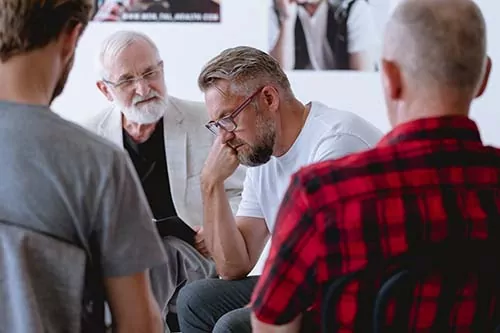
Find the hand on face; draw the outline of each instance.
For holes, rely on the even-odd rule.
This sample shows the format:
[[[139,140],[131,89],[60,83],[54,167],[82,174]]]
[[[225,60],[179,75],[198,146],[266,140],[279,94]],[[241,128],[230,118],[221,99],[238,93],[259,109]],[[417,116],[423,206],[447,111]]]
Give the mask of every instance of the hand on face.
[[[295,19],[295,18],[297,14],[297,3],[301,1],[299,0],[276,0],[276,7],[282,20]]]
[[[121,21],[121,15],[125,12],[126,8],[122,1],[109,0],[102,4],[99,8],[94,18],[95,21]]]
[[[222,138],[219,134],[214,142],[210,151],[202,172],[202,180],[214,183],[222,182],[232,175],[238,166],[239,162],[236,150],[234,149],[227,143],[222,143]]]

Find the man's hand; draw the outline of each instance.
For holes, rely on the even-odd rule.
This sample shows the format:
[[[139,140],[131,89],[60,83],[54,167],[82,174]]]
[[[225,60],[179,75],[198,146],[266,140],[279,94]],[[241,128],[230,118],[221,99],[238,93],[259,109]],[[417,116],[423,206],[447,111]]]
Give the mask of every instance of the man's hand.
[[[203,233],[203,227],[197,226],[193,227],[193,228],[196,232],[197,233],[195,237],[195,247],[198,252],[204,256],[204,257],[208,258],[212,257],[206,246]]]
[[[206,183],[215,184],[221,182],[223,182],[232,175],[239,165],[239,161],[237,157],[237,152],[227,144],[223,144],[219,135],[214,142],[206,160],[201,176],[202,184]]]
[[[280,19],[282,22],[287,21],[295,21],[295,20],[297,16],[297,0],[276,0],[276,8],[278,11]]]
[[[112,0],[107,0],[99,7],[97,12],[94,18],[95,21],[121,21],[121,16],[127,7],[128,3],[123,3],[128,1]]]

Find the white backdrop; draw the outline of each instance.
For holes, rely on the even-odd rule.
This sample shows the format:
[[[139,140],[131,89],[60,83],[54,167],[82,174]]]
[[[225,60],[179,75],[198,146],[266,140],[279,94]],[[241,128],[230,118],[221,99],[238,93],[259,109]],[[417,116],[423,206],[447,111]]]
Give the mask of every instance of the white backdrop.
[[[221,4],[221,24],[170,23],[90,23],[79,44],[73,69],[64,92],[53,104],[53,109],[62,116],[70,120],[78,122],[107,106],[107,102],[95,86],[96,79],[95,60],[99,45],[106,36],[115,30],[128,29],[137,29],[149,35],[157,43],[165,64],[165,76],[169,93],[177,97],[202,101],[202,95],[197,88],[196,81],[199,72],[204,63],[225,48],[240,45],[248,45],[267,50],[267,16],[268,0],[223,0]],[[383,103],[379,74],[373,73],[322,71],[295,71],[288,74],[296,95],[303,101],[316,100],[323,102],[333,107],[353,111],[370,121],[384,131],[389,129]],[[474,103],[472,117],[478,121],[483,139],[488,143],[500,146],[500,114],[497,110],[500,103],[500,72],[495,66],[500,63],[500,24],[496,13],[500,13],[500,2],[496,0],[476,0],[483,10],[487,23],[489,43],[488,51],[493,60],[493,69],[490,84],[485,95]],[[393,0],[369,0],[377,6],[374,10],[379,29],[384,20],[384,5],[387,9]],[[259,272],[263,263],[261,259],[252,272]]]
[[[95,58],[101,41],[113,31],[124,29],[136,29],[147,33],[157,43],[165,63],[165,76],[169,93],[178,97],[195,100],[203,100],[196,84],[197,75],[204,63],[225,48],[240,45],[248,45],[267,50],[267,18],[268,0],[221,0],[221,23],[91,23],[83,35],[78,47],[74,68],[63,93],[53,104],[54,110],[65,118],[78,122],[105,107],[108,103],[96,88]],[[378,73],[341,72],[329,71],[295,71],[288,74],[296,94],[302,101],[319,100],[333,107],[354,111],[363,116],[384,131],[389,129],[384,108],[380,82]],[[489,51],[494,63],[490,84],[486,94],[473,105],[472,117],[479,122],[483,138],[489,143],[500,145],[500,113],[495,112],[500,101],[499,93],[500,89],[500,74],[495,65],[500,63],[500,24],[496,13],[500,12],[500,2],[496,0],[477,0],[485,15],[489,34]],[[374,10],[378,24],[383,24],[383,7],[395,0],[371,0],[376,6]]]

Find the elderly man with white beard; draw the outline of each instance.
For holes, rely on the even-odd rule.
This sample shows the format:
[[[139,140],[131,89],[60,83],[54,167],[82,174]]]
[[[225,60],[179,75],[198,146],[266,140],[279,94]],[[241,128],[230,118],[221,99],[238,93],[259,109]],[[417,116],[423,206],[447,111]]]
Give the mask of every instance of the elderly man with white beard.
[[[154,217],[165,231],[162,235],[168,258],[166,265],[151,269],[152,287],[165,317],[175,311],[175,301],[178,290],[185,284],[198,279],[217,276],[213,261],[206,249],[203,239],[202,220],[203,212],[200,185],[200,174],[215,137],[203,128],[208,119],[203,103],[183,100],[167,95],[162,62],[158,48],[148,36],[134,31],[118,31],[105,39],[100,50],[98,60],[100,78],[97,82],[97,87],[110,102],[111,106],[84,122],[83,126],[115,143],[127,151],[136,170]],[[235,213],[241,198],[245,170],[243,168],[225,183],[226,194]],[[174,222],[177,226],[180,219],[197,232],[191,245],[185,238],[170,234]]]

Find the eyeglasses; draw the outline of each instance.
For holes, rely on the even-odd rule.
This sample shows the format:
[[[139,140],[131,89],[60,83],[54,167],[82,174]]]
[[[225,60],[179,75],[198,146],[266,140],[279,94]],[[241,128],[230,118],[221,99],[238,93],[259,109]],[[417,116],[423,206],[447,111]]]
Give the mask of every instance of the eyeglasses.
[[[142,74],[136,77],[124,79],[117,82],[113,82],[105,79],[101,80],[105,83],[110,85],[115,88],[125,91],[129,91],[133,89],[137,81],[145,80],[149,82],[153,82],[159,78],[163,68],[163,61],[161,61],[155,66],[156,68],[152,70]]]
[[[241,111],[242,111],[250,104],[254,97],[256,97],[258,93],[260,93],[264,87],[261,87],[246,99],[233,111],[228,115],[218,120],[208,122],[205,127],[215,135],[219,135],[221,129],[222,129],[228,132],[233,132],[237,129],[237,125],[234,119],[238,116]]]

